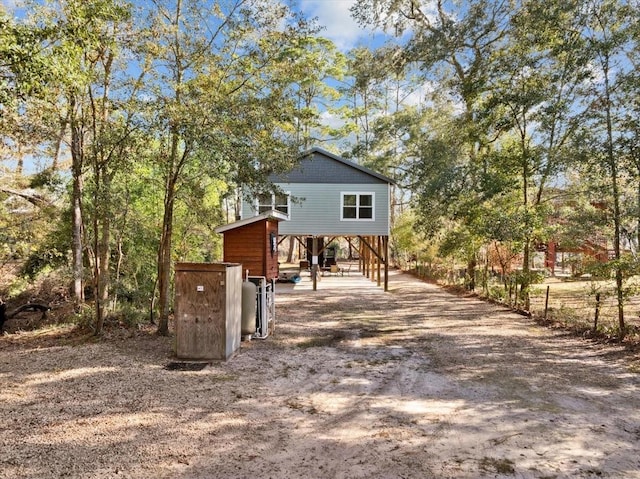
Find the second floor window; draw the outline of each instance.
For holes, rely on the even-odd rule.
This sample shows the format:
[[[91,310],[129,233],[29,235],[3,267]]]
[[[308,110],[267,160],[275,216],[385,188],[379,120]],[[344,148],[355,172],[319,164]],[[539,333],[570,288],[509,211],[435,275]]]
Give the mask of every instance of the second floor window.
[[[355,220],[374,221],[374,208],[373,193],[342,193],[342,203],[341,220],[346,221]]]
[[[289,214],[290,206],[289,204],[290,200],[289,194],[286,193],[282,194],[267,194],[259,195],[257,199],[256,209],[257,215],[268,211],[275,210],[287,215]]]

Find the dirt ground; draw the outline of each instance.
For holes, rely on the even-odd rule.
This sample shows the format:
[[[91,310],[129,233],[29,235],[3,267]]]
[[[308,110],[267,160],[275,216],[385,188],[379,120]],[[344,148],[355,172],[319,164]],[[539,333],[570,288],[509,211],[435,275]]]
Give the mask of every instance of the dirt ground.
[[[0,339],[0,477],[5,478],[387,478],[472,478],[489,477],[558,478],[581,477],[640,478],[640,378],[638,360],[611,346],[606,347],[537,325],[531,320],[470,297],[453,296],[438,287],[392,271],[388,294],[358,275],[323,279],[313,293],[308,276],[298,285],[278,285],[276,332],[265,340],[244,341],[238,353],[228,361],[212,363],[200,371],[167,370],[172,360],[172,339],[158,337],[148,331],[113,331],[100,342],[80,340],[63,328],[7,335]]]

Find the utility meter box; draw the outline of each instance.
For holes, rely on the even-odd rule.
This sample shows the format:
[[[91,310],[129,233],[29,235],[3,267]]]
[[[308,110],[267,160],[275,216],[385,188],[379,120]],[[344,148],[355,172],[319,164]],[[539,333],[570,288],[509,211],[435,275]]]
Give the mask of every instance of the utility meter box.
[[[192,360],[228,359],[240,347],[241,335],[242,283],[242,268],[240,264],[230,263],[176,263],[175,268],[175,300],[174,304],[175,320],[175,351],[178,358]]]

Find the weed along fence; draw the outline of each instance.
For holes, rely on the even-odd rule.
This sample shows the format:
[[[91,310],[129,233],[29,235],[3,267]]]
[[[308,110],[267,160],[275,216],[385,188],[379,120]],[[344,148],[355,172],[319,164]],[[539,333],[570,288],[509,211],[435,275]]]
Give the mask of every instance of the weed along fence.
[[[611,283],[606,281],[564,281],[548,279],[544,283],[530,285],[529,294],[529,306],[527,311],[533,315],[546,320],[559,322],[580,331],[589,330],[596,330],[606,333],[613,333],[618,327],[618,318],[617,299],[615,295],[615,289]],[[493,284],[488,289],[488,296],[492,299],[497,300],[517,309],[523,309],[523,300],[516,301],[515,287],[504,289],[503,285]],[[625,299],[624,307],[625,323],[629,328],[640,328],[640,296],[636,294]]]
[[[604,331],[618,327],[618,313],[617,300],[614,287],[605,282],[575,281],[532,285],[530,293],[530,312],[535,315],[550,320],[556,320],[574,325],[580,329],[592,329],[596,327]],[[624,305],[625,323],[630,327],[640,327],[640,295],[634,295],[626,298]]]
[[[596,329],[606,333],[611,332],[618,327],[618,311],[614,285],[612,281],[598,280],[563,280],[556,278],[540,278],[541,282],[530,285],[528,312],[538,317],[565,324],[580,330]],[[497,279],[492,277],[485,285],[481,278],[477,278],[475,293],[520,310],[525,309],[523,299],[517,297],[518,284],[512,282],[506,286]],[[640,289],[638,284],[628,284],[625,292],[624,313],[626,326],[640,330]],[[463,286],[466,280],[463,269],[455,272],[445,269],[438,269],[419,267],[414,272],[420,277],[436,281],[440,284],[450,286]]]

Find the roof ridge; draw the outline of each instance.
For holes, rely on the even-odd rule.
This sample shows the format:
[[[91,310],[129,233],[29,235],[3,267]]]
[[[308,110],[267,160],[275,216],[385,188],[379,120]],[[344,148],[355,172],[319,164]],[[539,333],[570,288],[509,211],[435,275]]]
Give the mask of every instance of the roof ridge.
[[[394,180],[383,174],[352,161],[330,152],[320,147],[316,146],[303,152],[299,156],[300,159],[313,155],[314,153],[318,153],[343,164],[358,170],[369,175],[391,184],[397,184]]]

